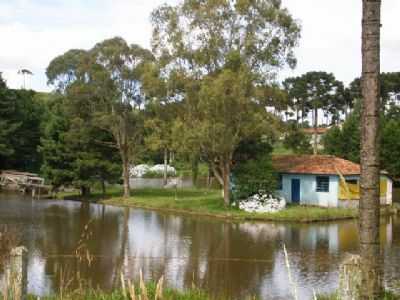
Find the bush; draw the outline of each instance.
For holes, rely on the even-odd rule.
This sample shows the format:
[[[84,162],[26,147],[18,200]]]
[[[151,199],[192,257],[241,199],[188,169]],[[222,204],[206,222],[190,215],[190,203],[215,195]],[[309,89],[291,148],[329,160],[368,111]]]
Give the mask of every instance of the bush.
[[[299,154],[308,154],[312,153],[311,144],[311,139],[307,135],[294,125],[291,125],[283,142],[284,147],[288,149],[291,149],[294,153]]]
[[[156,171],[155,171],[150,170],[143,174],[144,175],[140,178],[154,179],[152,178],[163,178],[164,174]],[[175,177],[175,172],[169,171],[168,173],[167,171],[167,176],[170,177]]]
[[[272,166],[272,161],[270,155],[264,155],[262,158],[249,160],[245,162],[242,162],[235,166],[232,173],[232,197],[234,201],[247,198],[255,194],[260,193],[274,195],[277,187],[277,176]]]

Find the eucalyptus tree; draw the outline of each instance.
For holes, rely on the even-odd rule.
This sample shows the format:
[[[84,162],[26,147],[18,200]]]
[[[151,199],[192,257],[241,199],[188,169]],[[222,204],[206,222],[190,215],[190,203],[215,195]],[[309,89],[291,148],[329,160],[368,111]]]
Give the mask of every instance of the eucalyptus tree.
[[[143,123],[141,110],[143,109],[145,98],[142,88],[141,78],[146,64],[154,59],[151,52],[137,45],[129,45],[121,38],[116,37],[99,43],[88,51],[80,50],[71,50],[53,60],[48,67],[47,72],[49,83],[55,85],[58,90],[66,94],[72,103],[75,110],[78,114],[82,107],[86,106],[90,124],[110,133],[114,141],[108,142],[93,140],[97,142],[105,144],[119,151],[122,163],[124,190],[124,197],[129,197],[130,193],[129,174],[129,167],[142,136]]]
[[[381,0],[363,0],[362,35],[362,75],[361,88],[363,96],[361,114],[361,167],[360,190],[360,236],[361,272],[362,285],[361,294],[361,299],[379,299],[382,291],[382,268],[380,246],[380,199],[379,195],[380,167],[379,126],[380,104],[380,87],[379,83],[380,69],[380,38],[381,16]]]
[[[229,179],[233,154],[240,141],[259,130],[266,130],[265,122],[269,117],[265,111],[265,99],[255,97],[255,90],[257,86],[265,85],[275,78],[277,71],[287,64],[292,67],[296,65],[293,49],[297,44],[300,34],[300,29],[298,24],[286,9],[282,7],[280,1],[268,0],[257,1],[243,0],[228,1],[224,0],[210,1],[201,1],[185,0],[174,6],[164,5],[152,12],[153,36],[152,43],[153,51],[158,59],[164,63],[164,71],[167,75],[172,69],[182,75],[184,88],[179,98],[185,105],[185,113],[177,122],[176,127],[193,150],[199,150],[212,168],[215,176],[223,186],[225,206],[229,204],[229,196],[230,184]]]

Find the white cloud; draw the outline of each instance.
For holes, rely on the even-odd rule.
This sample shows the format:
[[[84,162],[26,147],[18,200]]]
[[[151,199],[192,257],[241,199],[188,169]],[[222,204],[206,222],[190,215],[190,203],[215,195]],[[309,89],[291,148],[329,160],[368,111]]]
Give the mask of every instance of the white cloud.
[[[32,88],[39,90],[50,90],[46,85],[45,69],[53,58],[72,48],[81,48],[88,49],[101,40],[115,36],[121,36],[131,43],[136,43],[149,48],[151,35],[150,14],[153,9],[162,4],[163,0],[26,0],[0,0],[0,35],[2,39],[0,50],[0,68],[11,87],[21,87],[21,78],[17,74],[18,69],[23,68],[31,69],[35,75],[32,79]],[[300,19],[303,27],[302,38],[299,47],[296,51],[298,59],[298,67],[294,71],[286,70],[281,74],[281,78],[295,75],[314,70],[322,70],[334,73],[338,79],[348,82],[360,74],[361,66],[361,1],[338,0],[334,1],[322,0],[282,0],[284,4],[296,18]],[[398,57],[400,46],[397,31],[397,15],[400,10],[400,0],[388,0],[383,2],[382,59],[382,71],[400,70],[400,61]],[[179,0],[169,0],[170,4]]]

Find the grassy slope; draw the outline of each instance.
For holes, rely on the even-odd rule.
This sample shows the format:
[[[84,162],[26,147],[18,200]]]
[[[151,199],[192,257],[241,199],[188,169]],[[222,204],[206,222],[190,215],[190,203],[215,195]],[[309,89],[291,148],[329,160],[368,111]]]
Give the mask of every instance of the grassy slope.
[[[244,212],[234,208],[225,209],[220,190],[192,189],[185,189],[176,191],[173,189],[146,189],[136,190],[132,192],[132,197],[125,199],[121,197],[121,189],[114,188],[107,193],[106,197],[102,199],[101,194],[94,194],[91,199],[94,200],[99,200],[103,203],[111,205],[143,208],[208,216],[231,219],[246,220],[271,221],[305,222],[324,221],[353,218],[357,216],[357,211],[353,209],[331,208],[329,209],[316,207],[294,206],[288,206],[288,208],[278,213],[272,213],[260,214]],[[63,198],[68,199],[72,196],[64,193]]]
[[[292,150],[290,149],[285,148],[285,147],[282,142],[283,141],[279,141],[274,145],[272,154],[275,155],[285,155],[294,154]]]

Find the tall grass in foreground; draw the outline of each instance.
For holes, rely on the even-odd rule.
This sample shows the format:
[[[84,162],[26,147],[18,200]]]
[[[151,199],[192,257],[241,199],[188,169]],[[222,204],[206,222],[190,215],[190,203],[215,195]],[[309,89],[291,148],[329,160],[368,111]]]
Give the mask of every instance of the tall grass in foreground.
[[[394,294],[394,293],[386,291],[382,296],[380,299],[381,300],[400,300],[400,296]],[[327,295],[320,295],[316,296],[317,300],[340,300],[337,294],[335,293]]]
[[[93,289],[73,291],[62,296],[56,295],[41,298],[34,296],[29,296],[27,300],[103,300],[209,300],[210,298],[203,292],[195,289],[181,292],[171,289],[165,288],[160,288],[161,279],[157,284],[152,282],[146,284],[142,281],[139,282],[138,286],[128,282],[125,283],[125,286],[111,292],[106,292]]]

